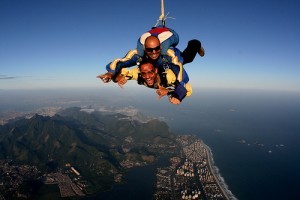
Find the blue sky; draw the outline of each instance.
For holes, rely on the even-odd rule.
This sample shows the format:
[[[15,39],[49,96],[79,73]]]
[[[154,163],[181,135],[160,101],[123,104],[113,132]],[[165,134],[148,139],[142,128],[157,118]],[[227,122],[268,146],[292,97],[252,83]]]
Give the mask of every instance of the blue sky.
[[[94,88],[109,87],[116,88],[113,84],[104,84],[95,77],[105,72],[105,65],[116,58],[123,57],[129,49],[135,48],[138,37],[155,24],[160,14],[160,0],[152,0],[150,4],[144,1],[133,0],[129,1],[119,0],[109,1],[85,0],[0,0],[0,89],[39,89],[82,88],[89,87]],[[175,19],[168,19],[166,25],[176,30],[180,36],[179,49],[184,50],[189,39],[200,39],[206,51],[205,57],[196,56],[194,62],[184,66],[190,77],[190,81],[194,88],[200,87],[211,88],[239,88],[283,90],[300,91],[300,3],[296,0],[279,1],[275,0],[226,0],[212,0],[208,1],[198,0],[181,1],[165,0],[165,12]],[[135,86],[134,83],[127,87]]]

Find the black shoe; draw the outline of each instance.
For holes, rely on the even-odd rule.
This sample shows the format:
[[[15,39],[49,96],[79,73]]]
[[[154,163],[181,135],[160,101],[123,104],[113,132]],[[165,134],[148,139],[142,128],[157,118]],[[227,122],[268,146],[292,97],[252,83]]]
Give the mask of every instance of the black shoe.
[[[202,46],[198,52],[198,53],[202,58],[205,54],[205,52],[203,47]]]

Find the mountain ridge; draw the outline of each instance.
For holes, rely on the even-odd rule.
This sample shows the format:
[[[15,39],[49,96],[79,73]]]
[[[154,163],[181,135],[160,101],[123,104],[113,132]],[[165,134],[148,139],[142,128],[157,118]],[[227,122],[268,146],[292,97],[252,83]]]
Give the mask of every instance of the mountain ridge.
[[[29,119],[23,118],[0,126],[0,159],[12,159],[17,162],[37,166],[44,171],[55,170],[62,168],[69,162],[79,170],[83,176],[92,181],[94,185],[113,184],[113,176],[124,171],[124,162],[139,163],[151,163],[161,155],[166,153],[165,149],[174,145],[174,134],[170,132],[166,123],[156,119],[152,119],[146,122],[141,122],[120,113],[112,113],[108,114],[100,111],[90,112],[83,111],[78,107],[72,107],[61,111],[52,117],[48,116],[43,116],[36,114]]]

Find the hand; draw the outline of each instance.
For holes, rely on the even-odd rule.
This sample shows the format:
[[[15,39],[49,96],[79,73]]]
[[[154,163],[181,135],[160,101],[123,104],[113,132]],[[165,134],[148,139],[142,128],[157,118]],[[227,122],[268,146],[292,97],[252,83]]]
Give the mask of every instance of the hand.
[[[115,79],[114,81],[117,82],[119,86],[123,89],[123,85],[126,84],[127,81],[126,76],[128,75],[129,71],[127,71],[125,75],[121,74],[118,74]]]
[[[117,82],[119,86],[123,89],[123,85],[126,84],[127,80],[125,77],[126,76],[121,76],[119,77]]]
[[[107,83],[111,81],[113,76],[113,74],[109,72],[106,73],[101,75],[98,75],[97,78],[99,78],[105,83]]]
[[[181,103],[180,100],[174,97],[169,97],[169,101],[173,104],[176,104],[177,105]]]
[[[169,90],[168,89],[163,87],[159,84],[158,85],[158,90],[157,88],[156,92],[158,95],[158,99],[160,99],[164,96],[168,94]]]

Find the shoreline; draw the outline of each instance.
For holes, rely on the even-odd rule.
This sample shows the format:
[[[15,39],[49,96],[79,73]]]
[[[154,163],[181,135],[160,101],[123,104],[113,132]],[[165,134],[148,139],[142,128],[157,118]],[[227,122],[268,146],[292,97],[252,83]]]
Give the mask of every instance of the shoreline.
[[[167,199],[171,197],[174,199],[213,199],[236,200],[237,199],[228,188],[228,187],[224,179],[219,172],[218,168],[214,165],[213,156],[210,148],[199,138],[192,135],[180,135],[177,137],[182,153],[176,157],[170,158],[170,166],[156,170],[156,183],[154,196],[154,200]]]
[[[227,184],[226,184],[225,180],[221,175],[219,171],[219,170],[215,164],[213,159],[213,155],[212,151],[209,146],[207,146],[201,139],[201,142],[206,150],[206,154],[208,159],[209,167],[215,180],[222,192],[224,196],[228,199],[238,200],[229,189]]]

